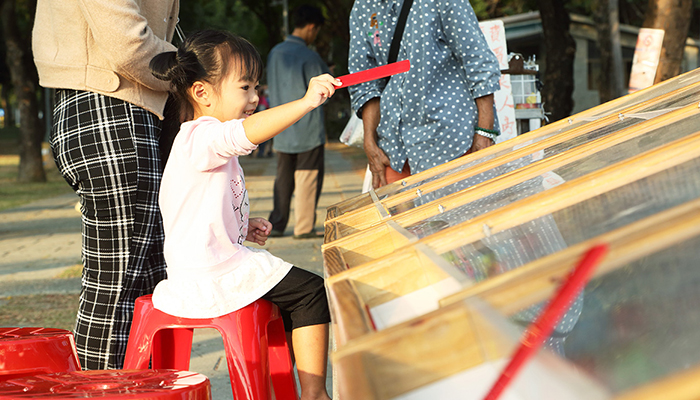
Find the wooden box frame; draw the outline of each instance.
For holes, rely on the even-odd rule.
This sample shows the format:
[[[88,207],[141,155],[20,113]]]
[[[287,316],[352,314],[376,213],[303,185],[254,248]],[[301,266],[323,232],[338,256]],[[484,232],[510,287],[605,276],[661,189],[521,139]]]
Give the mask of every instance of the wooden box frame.
[[[641,258],[700,235],[700,199],[671,209],[538,260],[523,267],[475,285],[445,299],[440,309],[395,326],[354,339],[333,355],[333,363],[339,378],[338,384],[341,389],[342,399],[355,398],[385,400],[472,367],[483,361],[484,353],[475,353],[475,337],[465,336],[461,332],[474,330],[473,322],[463,301],[477,296],[505,315],[549,298],[558,285],[590,246],[603,242],[609,243],[609,254],[595,272],[595,276],[602,276]],[[700,363],[690,370],[651,382],[616,396],[616,399],[654,399],[661,398],[673,400],[696,398],[700,393],[699,381]],[[377,356],[390,358],[400,354],[408,354],[407,358],[399,358],[398,371],[388,371],[376,365]],[[492,357],[507,356],[498,353],[496,347],[486,343],[485,347]],[[378,387],[370,382],[369,375],[373,381],[387,382],[387,387]],[[468,361],[464,361],[467,354],[472,354]],[[442,336],[436,337],[438,330]]]
[[[689,117],[696,118],[699,112],[698,105],[694,104],[595,140],[586,144],[446,197],[439,201],[440,208],[431,203],[404,213],[366,230],[323,246],[324,264],[327,278],[391,254],[416,240],[403,227],[418,222],[441,212],[478,199],[606,148],[673,123],[681,123]],[[548,190],[510,204],[426,237],[418,241],[435,249],[444,248],[454,242],[453,236],[474,241],[486,234],[500,231],[557,210],[577,202],[576,196],[590,196],[601,193],[603,185],[610,190],[645,176],[652,171],[657,172],[674,165],[674,160],[666,160],[672,156],[664,154],[665,150],[687,154],[682,147],[695,142],[696,133],[666,146],[591,173]],[[647,168],[645,163],[656,163],[654,168]],[[689,154],[687,160],[695,157]],[[589,183],[595,179],[595,186]]]

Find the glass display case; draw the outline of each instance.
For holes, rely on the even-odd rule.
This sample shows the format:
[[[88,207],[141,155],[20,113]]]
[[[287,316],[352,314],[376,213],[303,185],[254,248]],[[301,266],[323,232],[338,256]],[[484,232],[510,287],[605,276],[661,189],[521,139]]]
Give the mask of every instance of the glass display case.
[[[545,348],[516,381],[503,399],[672,399],[700,398],[700,353],[694,339],[700,330],[700,297],[695,294],[700,272],[695,266],[700,257],[700,95],[697,71],[673,81],[602,106],[571,122],[532,132],[536,140],[492,147],[491,153],[475,154],[379,192],[370,192],[371,203],[345,202],[328,210],[326,238],[322,251],[336,347],[332,359],[341,399],[481,399],[509,359],[522,331],[533,321],[588,248],[602,242],[609,246],[609,253],[555,329]],[[371,208],[380,215],[378,220],[367,220]]]
[[[428,244],[442,239],[441,232],[464,237],[465,227],[469,226],[468,231],[483,231],[487,237],[500,231],[492,219],[527,222],[521,218],[525,210],[531,211],[533,220],[546,214],[546,207],[540,207],[536,203],[552,196],[567,197],[569,204],[574,197],[599,192],[602,186],[590,187],[590,179],[596,179],[608,183],[610,177],[620,184],[644,177],[649,172],[648,168],[633,169],[628,166],[645,157],[665,159],[663,147],[675,148],[686,140],[694,141],[700,116],[697,103],[613,133],[510,172],[398,215],[370,228],[322,246],[327,275],[331,276],[393,253],[414,241],[426,238]],[[622,167],[627,172],[623,175],[618,174]],[[542,220],[536,223],[546,223]]]
[[[686,399],[700,396],[697,380],[700,376],[700,356],[695,339],[700,329],[700,299],[696,293],[700,274],[696,261],[700,253],[700,200],[695,200],[651,216],[526,264],[520,268],[477,283],[441,300],[441,307],[386,328],[351,340],[334,353],[333,362],[342,398],[385,399],[452,398],[445,393],[460,393],[459,398],[481,399],[513,353],[514,340],[526,327],[517,319],[520,313],[548,300],[588,248],[599,243],[608,243],[609,251],[584,290],[581,315],[563,344],[563,352],[557,353],[547,349],[515,381],[507,399],[562,399],[585,395],[589,398],[641,399]],[[565,382],[561,392],[553,396],[553,382]]]
[[[658,102],[678,89],[692,94],[692,87],[700,82],[700,71],[695,70],[641,91],[634,93],[577,114],[566,120],[561,120],[534,131],[481,151],[455,160],[446,164],[441,168],[433,168],[376,190],[336,204],[328,208],[326,222],[326,241],[329,242],[343,236],[334,230],[337,225],[332,223],[335,219],[350,212],[355,213],[361,209],[365,212],[375,212],[382,218],[382,210],[386,210],[412,199],[418,187],[423,186],[423,193],[466,179],[461,174],[489,161],[500,158],[524,147],[546,139],[561,136],[562,133],[575,130],[585,125],[607,118],[609,123],[623,112],[634,117],[625,123],[633,123],[641,117],[645,117],[640,113],[668,110],[669,105],[663,106]],[[683,104],[682,96],[672,95],[673,101]],[[357,218],[361,223],[365,218]]]

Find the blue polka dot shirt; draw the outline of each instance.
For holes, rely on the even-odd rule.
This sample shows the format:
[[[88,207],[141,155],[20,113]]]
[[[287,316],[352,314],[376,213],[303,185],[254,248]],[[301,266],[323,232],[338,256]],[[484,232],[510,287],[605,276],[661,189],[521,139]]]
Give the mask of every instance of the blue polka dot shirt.
[[[414,0],[408,16],[397,60],[409,59],[412,65],[409,72],[392,76],[389,80],[378,80],[350,87],[352,106],[358,112],[366,102],[376,97],[381,97],[380,106],[381,117],[378,129],[379,147],[387,154],[394,170],[401,171],[406,160],[414,174],[464,155],[470,149],[478,115],[474,99],[496,92],[499,88],[500,71],[497,59],[487,44],[472,8],[467,0]],[[351,73],[386,64],[391,41],[403,2],[399,0],[356,0],[351,11],[349,69]]]

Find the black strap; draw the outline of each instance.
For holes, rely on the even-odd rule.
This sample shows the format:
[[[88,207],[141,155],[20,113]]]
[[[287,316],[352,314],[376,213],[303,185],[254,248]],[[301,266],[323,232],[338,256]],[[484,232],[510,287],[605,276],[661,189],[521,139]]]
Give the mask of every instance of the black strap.
[[[407,17],[413,2],[413,0],[405,0],[402,6],[400,14],[393,36],[392,41],[389,52],[388,59],[388,63],[392,63],[396,61],[400,44],[403,34]]]

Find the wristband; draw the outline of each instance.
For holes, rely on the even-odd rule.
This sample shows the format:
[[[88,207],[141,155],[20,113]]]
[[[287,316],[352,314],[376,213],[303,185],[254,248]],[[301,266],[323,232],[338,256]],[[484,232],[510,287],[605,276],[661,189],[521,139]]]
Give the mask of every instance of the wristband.
[[[491,134],[495,136],[499,136],[500,134],[500,132],[496,130],[488,129],[477,126],[475,127],[475,131],[480,131],[486,133]]]
[[[495,138],[500,135],[500,132],[493,130],[482,128],[478,126],[476,127],[475,128],[475,133],[480,135],[481,136],[486,137],[490,139],[495,141]]]

